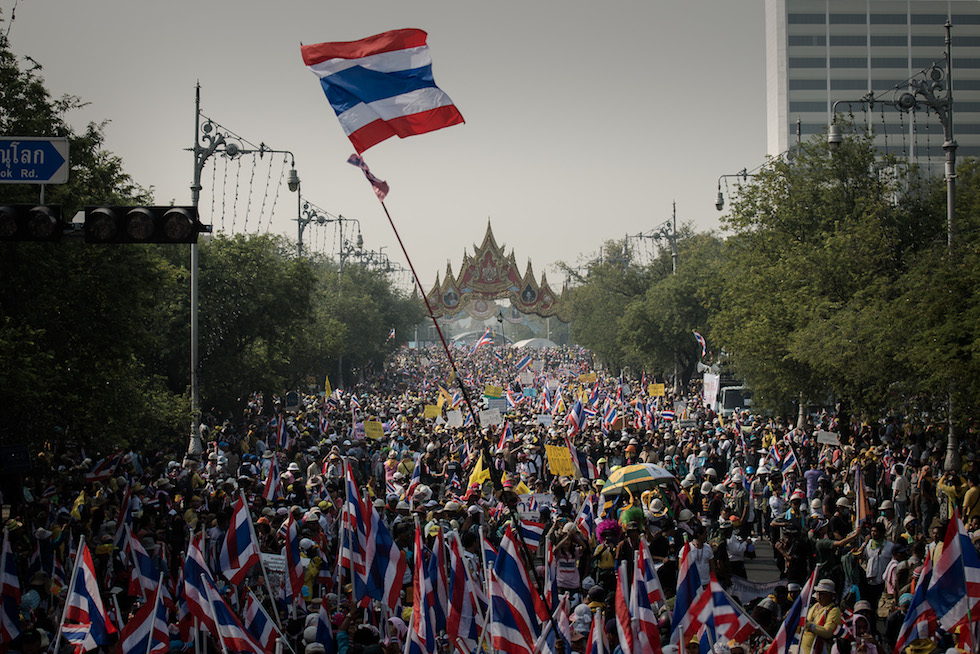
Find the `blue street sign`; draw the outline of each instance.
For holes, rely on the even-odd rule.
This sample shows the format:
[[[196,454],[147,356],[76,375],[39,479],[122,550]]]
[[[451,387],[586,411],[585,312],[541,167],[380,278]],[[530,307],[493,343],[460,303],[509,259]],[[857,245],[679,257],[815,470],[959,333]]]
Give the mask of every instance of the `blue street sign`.
[[[0,141],[0,183],[61,184],[68,182],[69,172],[69,146],[67,138],[23,137],[2,137]]]

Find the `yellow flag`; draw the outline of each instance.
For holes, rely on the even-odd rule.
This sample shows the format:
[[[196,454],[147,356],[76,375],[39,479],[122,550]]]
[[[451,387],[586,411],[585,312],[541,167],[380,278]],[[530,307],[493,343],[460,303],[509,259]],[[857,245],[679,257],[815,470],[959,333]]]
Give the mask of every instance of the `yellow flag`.
[[[490,479],[490,474],[489,469],[484,464],[484,458],[482,452],[480,457],[469,478],[469,485],[477,484],[482,486],[484,482]]]
[[[531,494],[531,489],[522,481],[514,488],[514,492],[520,495],[523,494]]]
[[[723,430],[724,428],[725,430],[725,426],[723,418],[719,413],[718,415],[719,424]]]
[[[83,490],[74,501],[72,509],[70,513],[71,517],[81,521],[81,515],[80,511],[85,502],[85,491]]]
[[[324,391],[326,397],[330,397],[332,393],[332,389],[329,380],[328,376],[325,376],[324,383]]]

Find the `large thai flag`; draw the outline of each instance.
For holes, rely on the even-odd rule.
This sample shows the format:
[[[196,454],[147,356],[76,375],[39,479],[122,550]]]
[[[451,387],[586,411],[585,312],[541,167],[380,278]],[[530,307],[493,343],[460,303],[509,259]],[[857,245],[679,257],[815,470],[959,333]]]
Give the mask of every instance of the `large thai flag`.
[[[434,82],[431,60],[424,31],[416,29],[398,29],[355,41],[324,43],[300,47],[304,63],[318,76],[329,103],[335,112],[345,133],[359,154],[394,135],[401,138],[424,133],[465,122],[450,98]]]
[[[282,553],[285,557],[285,569],[282,582],[282,592],[288,606],[298,602],[302,607],[305,603],[302,593],[302,589],[305,573],[301,558],[299,542],[300,541],[298,527],[294,518],[290,516],[287,529],[287,533]]]
[[[254,654],[264,651],[261,643],[243,626],[242,622],[227,603],[215,586],[213,580],[202,578],[202,586],[206,600],[210,606],[217,629],[216,635],[226,651],[236,654]]]
[[[414,552],[413,561],[415,562],[413,574],[413,616],[408,631],[407,654],[435,654],[437,647],[435,631],[432,627],[428,610],[420,610],[427,605],[429,593],[428,582],[428,577],[424,563],[424,552],[421,539],[421,529],[416,521]]]
[[[168,611],[163,602],[162,593],[165,587],[163,583],[157,583],[157,591],[150,596],[151,600],[143,604],[126,624],[120,633],[120,647],[122,654],[162,654],[169,651],[170,641],[168,623]]]
[[[360,497],[359,491],[349,462],[345,466],[346,498],[341,510],[340,545],[338,564],[346,573],[353,573],[352,581],[356,599],[361,600],[368,594],[365,584],[366,572],[365,563],[366,559],[365,544],[368,540],[368,530],[371,521],[366,520],[366,508]]]
[[[467,566],[458,535],[454,532],[449,533],[449,571],[448,575],[449,611],[447,618],[447,633],[455,651],[459,654],[468,654],[475,651],[483,628],[475,583]]]
[[[516,368],[516,372],[521,372],[526,369],[531,365],[532,361],[531,355],[527,354],[518,361],[515,366]]]
[[[286,423],[285,416],[280,416],[276,424],[276,443],[279,448],[285,450],[288,444],[288,434],[286,428]]]
[[[99,481],[103,481],[113,475],[116,468],[122,456],[122,452],[118,452],[110,456],[99,460],[89,471],[85,473],[85,481],[88,483]]]
[[[941,627],[946,630],[950,630],[958,623],[966,619],[980,596],[980,559],[956,511],[954,517],[949,522],[942,552],[933,565],[933,574],[926,592],[926,599],[934,611]]]
[[[511,426],[510,421],[506,421],[501,431],[500,439],[496,448],[500,449],[504,448],[507,442],[513,439],[513,430]]]
[[[243,614],[243,625],[260,645],[264,654],[274,654],[276,641],[281,637],[280,633],[271,617],[270,617],[252,591],[248,589]]]
[[[217,635],[217,628],[210,608],[202,579],[213,583],[213,578],[204,558],[202,547],[204,537],[203,533],[191,536],[184,562],[183,571],[184,583],[183,594],[188,612],[200,621],[203,626],[212,634]]]
[[[493,569],[490,574],[489,583],[492,620],[490,624],[491,648],[511,654],[535,654],[535,644],[540,634],[541,624],[549,619],[549,614],[537,590],[530,582],[528,573],[521,558],[512,525],[508,525],[500,546]]]
[[[280,477],[277,460],[277,456],[273,455],[268,474],[264,483],[262,495],[265,500],[269,502],[273,502],[279,494],[280,484]]]
[[[784,475],[788,472],[799,469],[798,461],[792,448],[791,447],[782,462],[782,474]]]
[[[139,541],[132,534],[127,526],[125,532],[127,539],[125,546],[130,555],[133,566],[130,578],[135,582],[136,589],[131,582],[130,595],[138,595],[148,602],[152,599],[158,586],[160,570],[156,564]]]
[[[796,638],[796,633],[802,625],[816,581],[818,569],[814,569],[807,582],[789,610],[773,641],[766,650],[764,654],[789,654]]]
[[[440,529],[434,540],[433,547],[428,563],[426,573],[426,594],[425,601],[428,607],[430,623],[433,629],[437,632],[445,631],[447,623],[447,609],[449,602],[449,580],[448,580],[446,547],[442,529]]]
[[[576,525],[586,540],[590,540],[595,531],[596,526],[594,502],[594,494],[589,494],[584,501],[575,520]]]
[[[691,543],[686,543],[681,551],[678,567],[678,583],[672,620],[672,641],[675,636],[679,637],[682,644],[686,634],[692,631],[692,618],[690,610],[701,590],[701,584],[697,568],[691,560]]]
[[[472,350],[472,353],[476,353],[482,346],[493,343],[493,338],[491,333],[491,329],[488,327],[480,338],[476,342]]]
[[[229,526],[226,536],[223,542],[219,558],[219,567],[223,575],[234,585],[240,584],[252,566],[259,563],[260,553],[259,547],[252,534],[249,511],[241,495],[234,504]]]
[[[414,467],[405,495],[407,501],[411,502],[414,496],[416,490],[420,484],[421,480],[422,460],[421,454],[416,454]]]
[[[743,643],[747,642],[749,638],[759,627],[728,594],[712,574],[709,586],[712,598],[714,627],[716,638],[723,641],[732,640]]]
[[[640,546],[635,555],[634,577],[630,600],[630,612],[633,617],[636,645],[639,652],[653,652],[658,653],[662,650],[658,623],[654,607],[659,602],[664,601],[664,595],[645,540],[641,535]]]
[[[21,591],[16,564],[9,541],[9,532],[4,528],[2,550],[0,550],[0,641],[9,643],[20,634],[19,609],[21,598]]]
[[[587,420],[587,415],[584,410],[581,399],[577,399],[566,419],[569,426],[569,435],[574,435],[584,430]]]
[[[650,651],[636,649],[636,636],[630,609],[630,603],[631,591],[628,586],[628,576],[627,563],[623,560],[618,566],[616,583],[614,607],[616,628],[619,640],[619,644],[622,654],[631,654]]]
[[[586,654],[609,654],[611,651],[603,622],[603,616],[601,612],[597,612],[592,618],[592,624],[585,650]]]
[[[62,619],[62,631],[65,638],[75,646],[77,652],[87,651],[109,644],[109,637],[117,631],[104,609],[96,577],[94,563],[87,545],[83,543],[80,549],[74,576],[73,587],[66,600],[66,606]],[[66,620],[74,621],[75,625],[65,624]]]
[[[315,642],[324,644],[325,654],[336,654],[337,650],[337,644],[333,634],[333,631],[327,607],[327,602],[322,602],[319,610],[316,628],[316,637]]]
[[[933,573],[931,559],[927,551],[920,577],[908,609],[896,643],[895,652],[903,652],[908,644],[918,638],[930,638],[940,628],[935,612],[927,600],[927,590],[932,579]]]
[[[368,515],[367,521],[371,529],[365,533],[364,560],[365,575],[364,582],[366,595],[385,604],[392,612],[399,600],[406,568],[406,556],[396,545],[387,527],[382,520],[378,511],[369,503],[363,503],[364,510]]]
[[[529,551],[533,554],[536,552],[544,535],[545,524],[521,519],[520,524],[521,529],[520,534]]]
[[[494,567],[497,558],[498,550],[493,545],[482,533],[482,527],[481,529],[480,538],[483,557],[487,567],[492,568]]]

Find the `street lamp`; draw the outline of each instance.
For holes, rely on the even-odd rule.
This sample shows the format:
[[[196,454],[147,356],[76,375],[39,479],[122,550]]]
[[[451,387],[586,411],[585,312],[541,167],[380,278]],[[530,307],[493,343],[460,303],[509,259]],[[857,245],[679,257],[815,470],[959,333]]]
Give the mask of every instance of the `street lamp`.
[[[725,201],[721,186],[723,179],[730,178],[740,178],[745,182],[750,175],[745,167],[742,170],[734,174],[728,174],[722,175],[718,178],[717,189],[717,196],[715,206],[718,211],[722,211],[725,205]]]
[[[502,310],[498,310],[498,313],[496,318],[498,323],[500,327],[501,339],[502,344],[506,344],[505,342],[504,329],[503,324],[504,318],[502,312]]]

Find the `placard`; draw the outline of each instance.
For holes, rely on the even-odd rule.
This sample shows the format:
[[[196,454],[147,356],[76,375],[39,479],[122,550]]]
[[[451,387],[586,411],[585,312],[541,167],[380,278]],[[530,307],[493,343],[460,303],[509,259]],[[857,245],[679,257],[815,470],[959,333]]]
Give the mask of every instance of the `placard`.
[[[819,430],[815,432],[818,443],[836,446],[840,446],[839,434],[832,432]]]
[[[540,372],[544,370],[545,360],[533,360],[531,364],[531,369],[534,371]]]
[[[262,558],[265,569],[267,580],[272,588],[277,588],[281,586],[285,569],[286,563],[284,554],[264,553],[259,554]]]
[[[441,414],[440,405],[430,405],[426,404],[424,410],[424,418],[429,419],[434,419]]]
[[[648,395],[651,397],[665,397],[665,384],[661,383],[654,383],[648,385]]]
[[[486,385],[483,393],[485,397],[497,399],[497,398],[501,398],[504,389],[500,386]]]
[[[710,407],[714,407],[716,403],[720,386],[720,375],[705,372],[703,376],[703,402]]]
[[[519,373],[518,378],[522,386],[526,387],[533,384],[534,376],[533,371],[525,370]]]
[[[548,377],[546,381],[548,388],[553,390],[557,389],[560,385],[560,381],[556,378],[552,377]]]
[[[480,411],[480,420],[481,426],[496,425],[502,424],[503,420],[499,409],[495,408]]]
[[[579,374],[579,381],[584,384],[585,383],[595,383],[597,380],[597,374],[594,372],[591,373]]]
[[[525,398],[533,398],[537,397],[537,389],[533,388],[525,387],[523,393]]]
[[[553,424],[553,417],[549,414],[537,414],[535,419],[536,423],[544,426],[549,427]]]
[[[772,582],[752,582],[739,576],[731,575],[731,586],[728,592],[734,597],[743,603],[747,603],[755,599],[766,597],[775,591],[777,587],[787,585],[786,579]]]
[[[572,462],[570,452],[567,447],[551,445],[546,445],[546,452],[550,470],[552,474],[562,476],[575,476],[575,469]]]
[[[455,427],[457,428],[463,426],[463,418],[461,410],[456,409],[447,412],[446,417],[447,422],[450,427]]]
[[[539,520],[541,508],[550,508],[554,501],[553,493],[531,493],[518,495],[519,499],[517,510],[523,519],[535,521]]]
[[[506,412],[507,408],[507,399],[486,399],[486,405],[487,409],[497,409],[502,413]]]
[[[366,421],[364,424],[364,431],[367,438],[375,439],[375,440],[383,438],[384,434],[382,423],[377,421]]]

